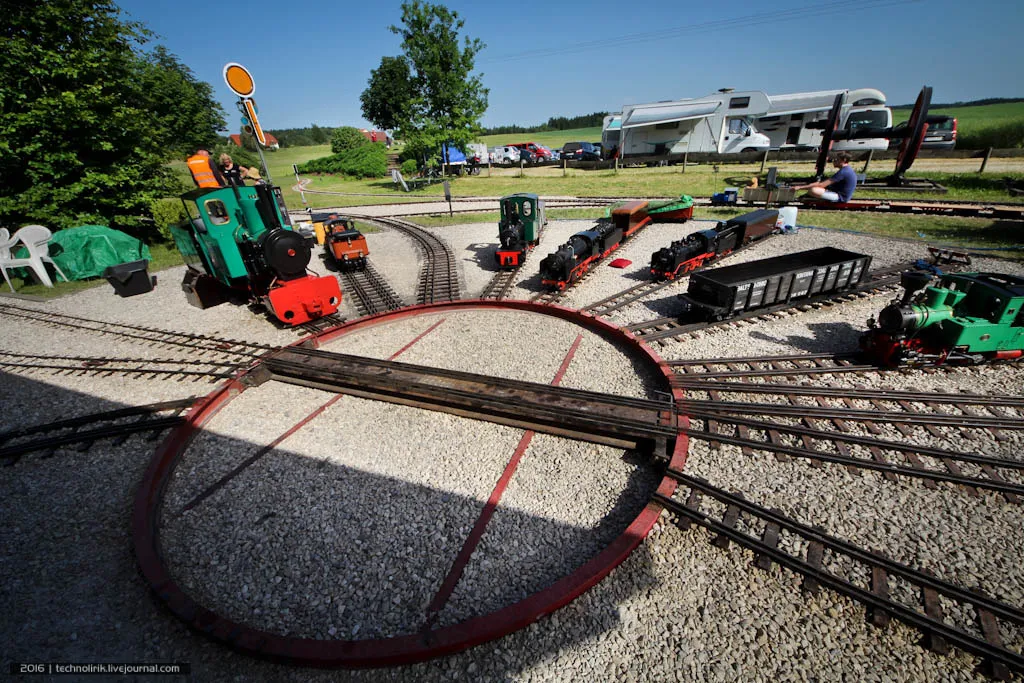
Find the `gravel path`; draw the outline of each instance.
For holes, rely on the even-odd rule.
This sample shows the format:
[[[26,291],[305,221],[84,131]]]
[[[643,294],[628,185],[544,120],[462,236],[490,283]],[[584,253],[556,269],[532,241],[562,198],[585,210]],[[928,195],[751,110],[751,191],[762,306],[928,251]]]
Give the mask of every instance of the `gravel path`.
[[[48,460],[35,455],[2,472],[0,543],[3,667],[11,661],[189,661],[198,680],[738,680],[980,680],[972,656],[937,656],[917,647],[918,634],[896,623],[883,631],[867,625],[862,608],[828,591],[805,597],[794,574],[752,569],[750,552],[714,548],[702,530],[679,531],[665,516],[645,542],[612,574],[576,601],[522,631],[446,659],[396,669],[349,672],[305,670],[239,656],[190,632],[152,600],[136,569],[129,535],[132,499],[155,445],[134,437],[118,447],[102,441],[86,452],[62,450]],[[519,430],[347,397],[186,513],[180,508],[290,424],[332,397],[322,391],[273,385],[243,392],[194,444],[171,484],[165,518],[166,551],[176,574],[203,598],[251,624],[319,637],[368,637],[413,629],[520,436]],[[754,455],[693,441],[687,470],[728,489],[954,581],[1024,605],[1022,509],[985,492],[975,499],[948,485],[929,490],[919,483]],[[649,466],[612,449],[536,436],[464,577],[439,618],[446,624],[515,600],[566,571],[627,521],[654,481]],[[346,352],[388,358],[444,317],[444,321],[398,359],[549,382],[577,331],[543,316],[476,313],[474,318],[426,316],[346,335],[335,346]],[[155,292],[128,299],[117,299],[106,285],[44,304],[15,303],[74,315],[277,344],[298,338],[243,307],[225,305],[204,311],[188,307],[179,288],[181,269],[162,272]],[[41,423],[88,412],[206,393],[209,384],[38,372],[3,376],[0,428]],[[890,293],[838,306],[667,344],[659,352],[668,359],[848,349]],[[14,352],[89,356],[180,357],[172,350],[12,320],[4,316],[0,348]],[[635,284],[654,250],[703,224],[651,225],[615,254],[634,262],[623,271],[602,266],[562,303],[579,307]],[[829,245],[872,253],[875,267],[924,255],[923,247],[872,238],[808,230],[772,238],[725,262],[732,263]],[[586,334],[563,384],[642,397],[651,389],[616,350]],[[992,367],[937,373],[886,374],[879,382],[888,387],[1024,394],[1022,368]],[[482,246],[496,243],[495,225],[478,224],[435,229],[453,244],[471,296],[490,279],[476,269]],[[396,234],[369,234],[373,262],[403,296],[417,264],[412,245]],[[539,260],[591,221],[553,221],[518,279],[515,297],[532,295]],[[685,281],[612,315],[619,324],[665,315]],[[977,448],[1020,458],[1020,435],[1004,443],[978,436]],[[978,268],[1024,274],[1017,263],[977,261]],[[474,328],[487,331],[472,344],[459,335]],[[836,377],[829,382],[846,387],[858,380]]]

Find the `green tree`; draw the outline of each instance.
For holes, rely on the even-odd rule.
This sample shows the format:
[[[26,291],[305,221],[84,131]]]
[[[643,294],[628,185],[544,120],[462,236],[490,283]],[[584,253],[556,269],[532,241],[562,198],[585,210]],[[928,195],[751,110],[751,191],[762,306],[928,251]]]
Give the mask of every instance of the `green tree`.
[[[361,131],[353,127],[347,126],[335,129],[331,139],[331,149],[334,154],[340,154],[355,149],[364,145],[370,144],[370,141],[363,135]]]
[[[410,69],[410,96],[404,122],[397,126],[397,135],[418,158],[429,158],[439,154],[442,143],[449,141],[463,149],[479,135],[481,118],[486,111],[488,90],[483,87],[480,76],[472,74],[476,56],[485,45],[479,40],[465,37],[461,48],[458,35],[464,24],[457,14],[444,6],[414,1],[402,3],[402,26],[390,26],[391,31],[401,36],[404,58]]]
[[[5,19],[0,25],[0,164],[0,223],[12,227],[31,221],[58,228],[87,222],[130,223],[132,218],[147,213],[152,199],[181,191],[178,183],[166,167],[167,151],[153,128],[163,126],[141,81],[140,51],[149,33],[140,24],[121,20],[117,6],[109,0],[49,0],[42,2],[5,4]]]
[[[398,128],[406,121],[412,93],[410,68],[407,61],[402,57],[394,57],[384,56],[378,69],[372,71],[367,89],[363,91],[360,97],[364,117],[378,128],[385,130],[393,130]]]
[[[160,148],[174,156],[186,156],[201,148],[208,148],[217,143],[217,131],[226,127],[223,108],[213,97],[213,89],[210,84],[197,80],[189,68],[163,46],[157,46],[153,52],[140,58],[140,79],[147,101],[147,109],[152,113],[151,132]]]

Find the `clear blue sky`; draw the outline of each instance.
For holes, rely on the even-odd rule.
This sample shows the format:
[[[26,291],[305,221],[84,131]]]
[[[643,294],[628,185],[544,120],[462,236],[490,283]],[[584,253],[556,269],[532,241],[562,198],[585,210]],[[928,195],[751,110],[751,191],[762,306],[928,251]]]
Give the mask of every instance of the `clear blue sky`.
[[[497,2],[459,0],[445,3],[465,21],[463,35],[480,38],[487,46],[477,57],[477,68],[490,92],[484,125],[536,125],[554,116],[619,110],[623,104],[703,96],[723,87],[781,93],[840,88],[876,87],[886,93],[890,104],[912,103],[923,85],[934,86],[933,102],[1024,96],[1022,34],[1024,30],[1024,3],[1020,0],[783,0],[765,1],[603,0],[525,0]],[[360,111],[359,96],[382,56],[400,54],[399,38],[387,29],[400,23],[400,0],[358,3],[314,0],[292,3],[251,0],[246,3],[191,0],[117,0],[129,18],[142,22],[202,80],[211,83],[228,116],[230,133],[240,127],[233,96],[222,79],[223,64],[234,61],[245,65],[254,76],[261,123],[267,129],[301,127],[311,124],[368,126]]]

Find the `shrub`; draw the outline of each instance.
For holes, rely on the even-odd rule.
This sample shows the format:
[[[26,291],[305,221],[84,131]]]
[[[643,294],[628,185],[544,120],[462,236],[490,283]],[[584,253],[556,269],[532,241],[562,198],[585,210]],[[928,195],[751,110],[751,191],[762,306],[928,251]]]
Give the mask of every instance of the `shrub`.
[[[334,154],[340,154],[372,143],[357,129],[353,127],[342,127],[335,130],[331,139],[331,149]]]
[[[1012,121],[999,125],[991,126],[968,132],[960,131],[957,140],[957,147],[962,149],[1011,148],[1019,148],[1024,147],[1024,121]]]
[[[162,238],[168,241],[172,239],[170,231],[170,227],[183,221],[187,218],[184,207],[181,200],[177,199],[166,198],[154,200],[150,205],[150,212]]]
[[[385,146],[381,143],[370,143],[348,151],[311,160],[299,166],[299,173],[321,173],[342,174],[360,178],[383,177],[387,175],[387,154]]]
[[[401,165],[401,172],[403,176],[410,176],[414,175],[418,171],[418,167],[417,163],[415,159],[406,159]]]

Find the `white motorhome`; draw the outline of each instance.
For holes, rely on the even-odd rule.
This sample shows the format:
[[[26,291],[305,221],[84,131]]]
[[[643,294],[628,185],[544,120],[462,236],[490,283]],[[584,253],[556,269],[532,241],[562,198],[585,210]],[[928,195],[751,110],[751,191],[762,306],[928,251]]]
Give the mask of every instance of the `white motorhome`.
[[[822,129],[807,128],[807,124],[826,120],[838,94],[843,96],[839,128],[855,130],[866,127],[877,128],[887,128],[892,126],[892,114],[886,103],[885,95],[877,89],[864,88],[852,90],[832,90],[769,96],[770,106],[766,115],[757,117],[754,123],[771,140],[771,149],[814,149],[820,146],[822,138]],[[833,150],[885,150],[889,146],[886,138],[868,138],[870,139],[834,141]]]
[[[689,152],[705,152],[725,154],[767,150],[771,144],[768,137],[758,132],[753,123],[754,118],[767,113],[769,106],[768,96],[762,91],[720,92],[701,98],[624,106],[622,112],[605,118],[602,142],[606,154],[617,146],[620,156],[648,156],[679,155]]]

